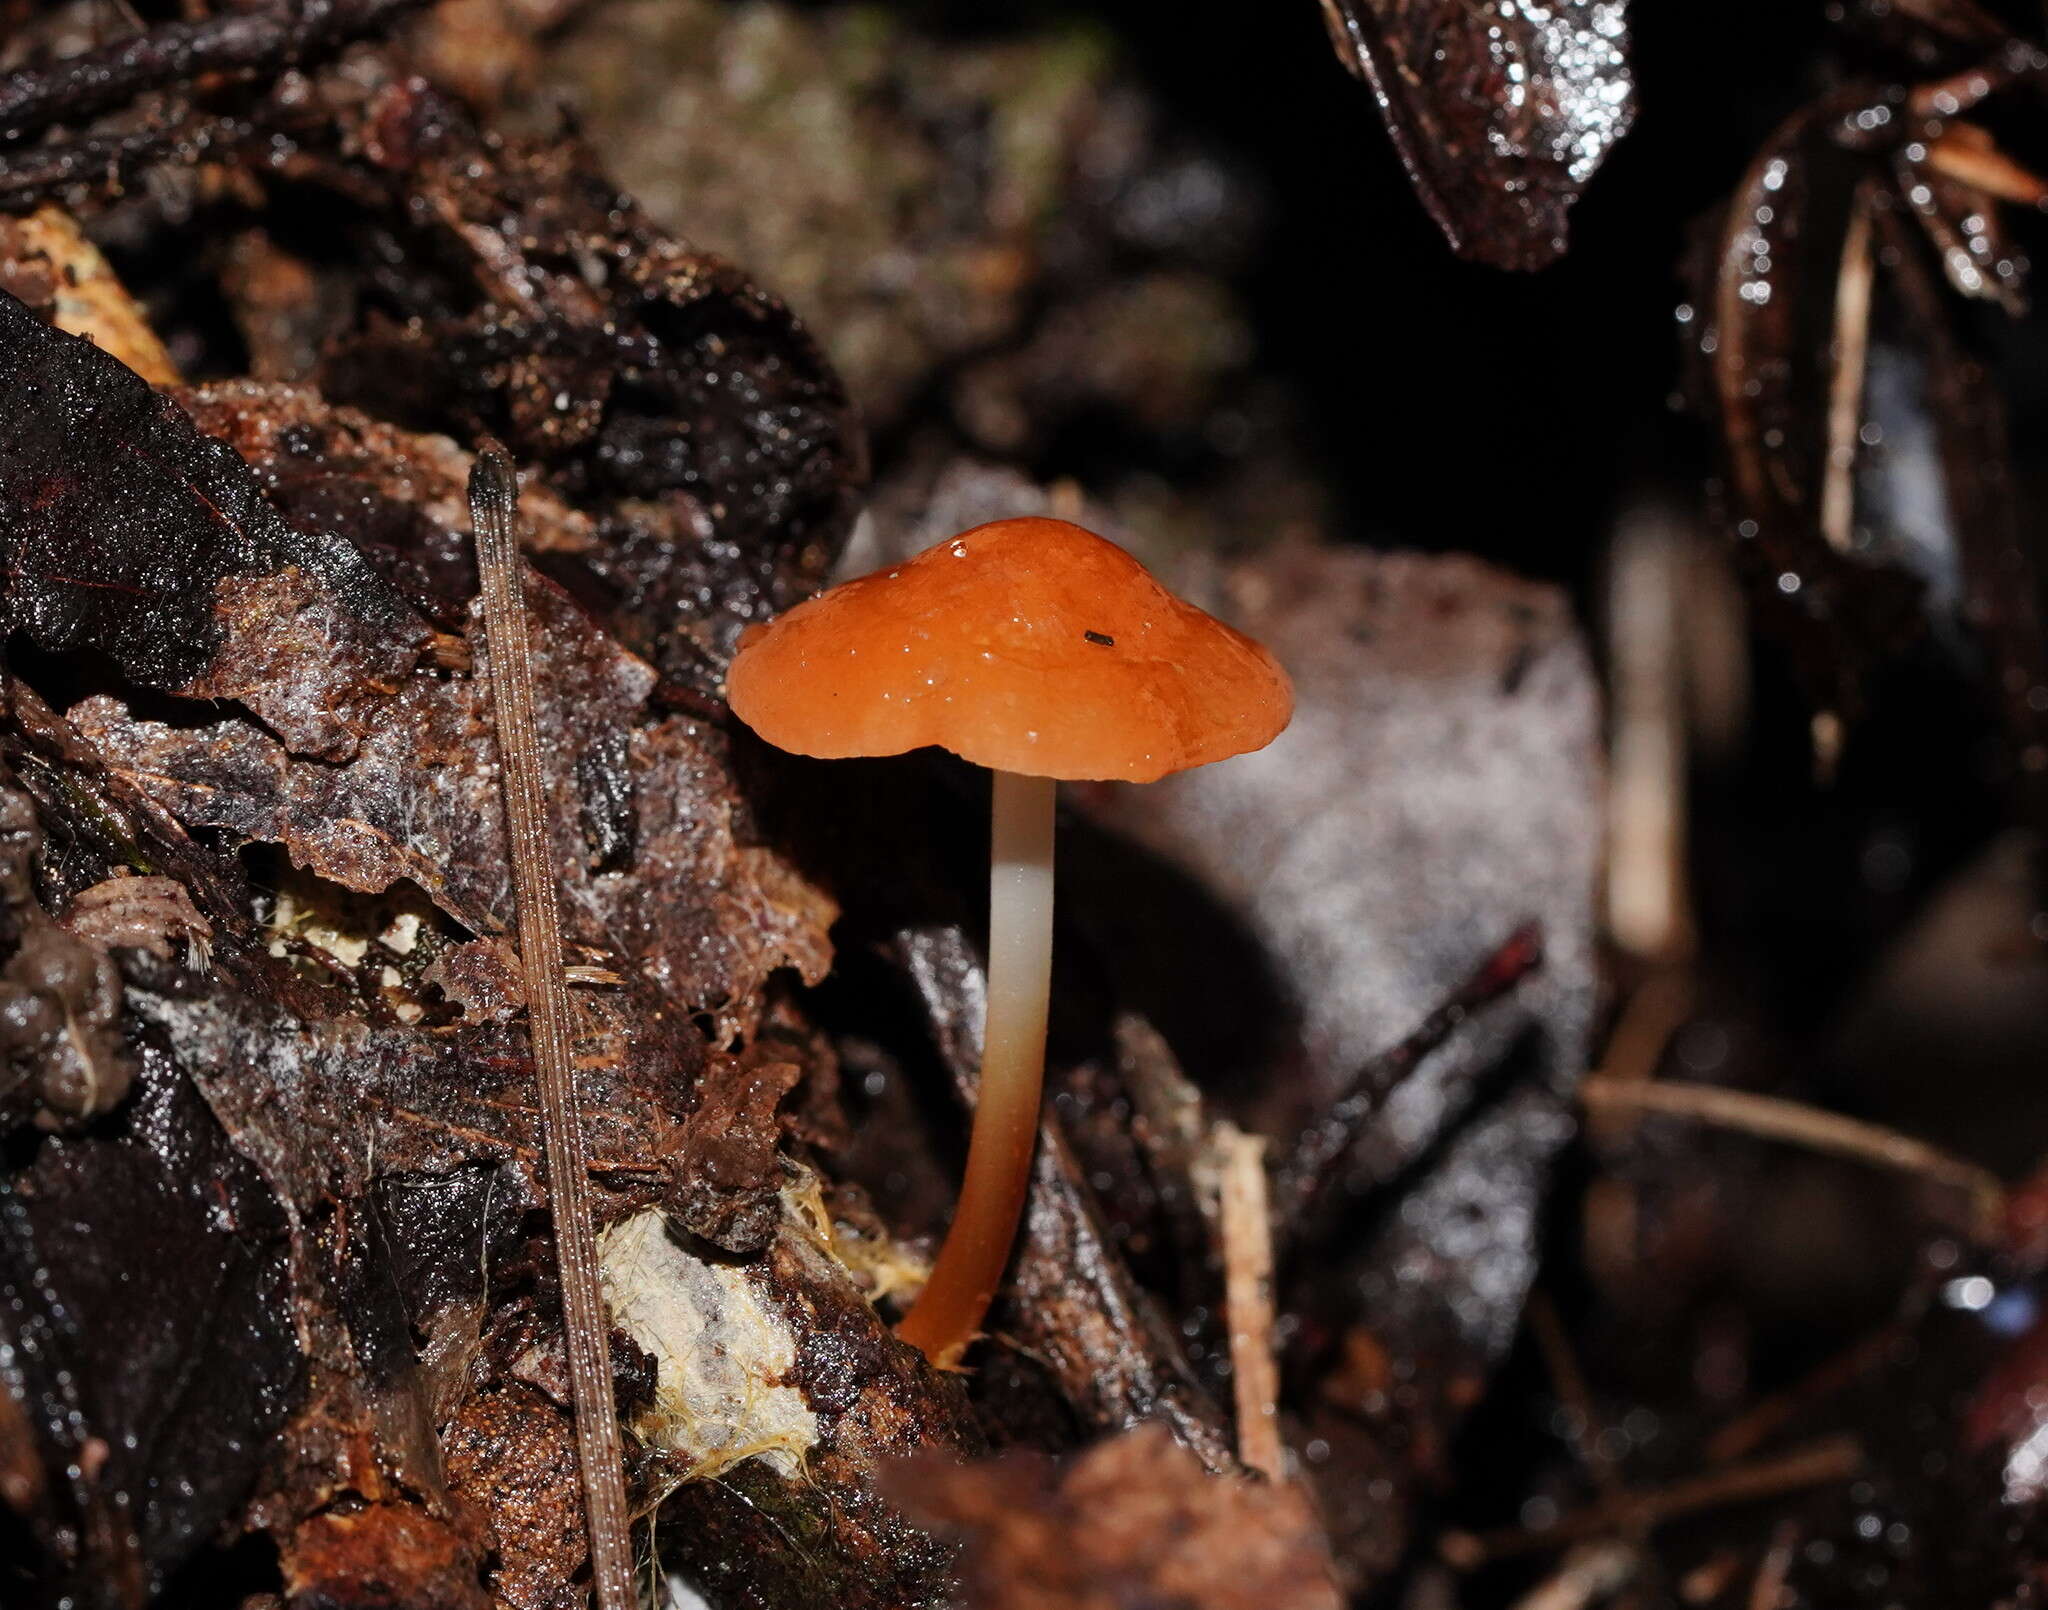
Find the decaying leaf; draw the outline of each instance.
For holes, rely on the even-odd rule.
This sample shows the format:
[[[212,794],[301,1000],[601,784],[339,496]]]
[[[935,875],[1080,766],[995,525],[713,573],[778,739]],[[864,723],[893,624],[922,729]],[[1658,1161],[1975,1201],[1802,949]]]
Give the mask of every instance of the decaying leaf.
[[[299,752],[335,759],[352,753],[371,708],[414,663],[425,644],[426,626],[376,575],[359,552],[334,532],[296,530],[280,518],[231,449],[200,433],[182,411],[93,344],[43,325],[19,300],[0,292],[0,355],[14,400],[0,429],[0,540],[6,544],[12,618],[32,640],[53,650],[103,650],[140,684],[196,699],[239,699]],[[273,651],[295,634],[324,642],[324,655],[287,677]]]
[[[830,960],[823,933],[832,911],[768,854],[732,842],[733,804],[712,805],[722,739],[701,722],[650,710],[654,670],[624,651],[555,586],[532,589],[544,679],[541,714],[546,742],[564,764],[551,779],[560,860],[581,891],[569,908],[569,938],[592,955],[628,961],[686,1010],[717,1010],[745,1029],[764,980],[775,968],[796,962],[815,980]],[[136,720],[110,697],[93,698],[71,712],[99,750],[182,821],[284,846],[295,863],[345,888],[378,894],[407,879],[472,935],[502,934],[511,914],[501,815],[492,809],[497,765],[476,651],[468,650],[469,676],[414,675],[386,688],[383,700],[363,708],[354,754],[344,761],[300,761],[268,730],[234,719],[197,727]],[[233,433],[261,474],[287,484],[293,510],[309,521],[349,500],[351,526],[365,533],[392,580],[469,644],[474,620],[452,596],[465,573],[451,552],[460,505],[449,501],[445,453],[433,443],[331,413],[298,390],[264,394],[244,385],[223,396],[197,395],[200,417]],[[260,638],[275,670],[315,658],[329,639],[325,617],[298,617],[290,626],[237,624],[228,644]],[[739,948],[778,930],[787,938],[764,949]],[[381,449],[379,482],[368,475],[363,456]],[[337,463],[318,451],[332,441]]]
[[[0,1385],[12,1407],[12,1431],[0,1434],[0,1461],[9,1471],[6,1498],[24,1526],[8,1567],[34,1584],[34,1602],[134,1607],[147,1601],[186,1558],[235,1517],[270,1453],[303,1371],[289,1298],[285,1220],[269,1188],[230,1145],[171,1057],[154,1045],[144,1050],[137,1090],[114,1127],[52,1141],[0,1186]]]
[[[1624,0],[1320,0],[1333,44],[1346,67],[1370,85],[1417,193],[1455,251],[1507,268],[1539,268],[1564,252],[1566,212],[1634,119],[1633,83],[1628,61]]]
[[[1295,1486],[1211,1474],[1157,1427],[1144,1427],[1100,1443],[1063,1466],[1025,1452],[963,1466],[931,1459],[898,1467],[888,1476],[888,1489],[925,1522],[965,1541],[961,1569],[964,1602],[994,1610],[1117,1610],[1144,1605],[1175,1605],[1191,1610],[1336,1610],[1339,1600],[1323,1543],[1305,1495]]]

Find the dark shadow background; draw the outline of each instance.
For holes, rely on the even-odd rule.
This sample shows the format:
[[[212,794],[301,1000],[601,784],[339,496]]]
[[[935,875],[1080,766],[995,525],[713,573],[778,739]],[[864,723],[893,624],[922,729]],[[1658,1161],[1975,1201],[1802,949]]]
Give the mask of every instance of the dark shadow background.
[[[1803,0],[1691,0],[1630,8],[1639,116],[1572,215],[1570,253],[1538,274],[1512,274],[1455,259],[1412,192],[1367,87],[1344,71],[1330,47],[1314,0],[1256,6],[1112,0],[1090,7],[1055,7],[1024,0],[937,0],[896,9],[946,31],[997,37],[1027,23],[1078,17],[1113,31],[1120,50],[1179,124],[1216,145],[1263,189],[1269,208],[1263,244],[1242,287],[1261,340],[1260,367],[1279,375],[1308,405],[1305,423],[1349,535],[1376,545],[1469,550],[1533,574],[1582,584],[1619,493],[1649,481],[1697,485],[1697,429],[1676,413],[1678,264],[1690,227],[1726,195],[1767,133],[1813,92],[1823,6]]]

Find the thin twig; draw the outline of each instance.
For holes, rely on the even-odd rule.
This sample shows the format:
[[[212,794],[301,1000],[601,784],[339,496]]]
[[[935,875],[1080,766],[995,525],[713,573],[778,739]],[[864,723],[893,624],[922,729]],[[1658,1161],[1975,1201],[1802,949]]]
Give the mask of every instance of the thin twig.
[[[1559,1399],[1574,1421],[1569,1438],[1574,1453],[1601,1491],[1611,1499],[1625,1490],[1614,1461],[1600,1452],[1597,1430],[1598,1410],[1568,1335],[1550,1296],[1540,1289],[1531,1293],[1526,1311],[1527,1320]]]
[[[1679,1579],[1676,1592],[1680,1601],[1690,1606],[1705,1606],[1715,1604],[1727,1592],[1744,1565],[1744,1555],[1731,1548],[1721,1548],[1688,1570]]]
[[[1648,1079],[1654,1074],[1674,1034],[1691,1016],[1696,992],[1691,974],[1679,969],[1653,973],[1636,988],[1610,1034],[1597,1074],[1623,1079]]]
[[[1711,1463],[1742,1458],[1754,1451],[1799,1415],[1865,1376],[1899,1340],[1898,1327],[1889,1324],[1828,1359],[1788,1389],[1754,1403],[1720,1426],[1703,1444],[1704,1457]]]
[[[1593,1076],[1642,1082],[1654,1076],[1676,1034],[1692,1015],[1696,991],[1691,973],[1681,969],[1667,969],[1650,974],[1630,995],[1609,1034],[1605,1050]],[[1589,1119],[1589,1132],[1597,1140],[1614,1144],[1633,1132],[1637,1120],[1632,1115],[1605,1120]]]
[[[1855,477],[1863,410],[1869,330],[1875,271],[1871,210],[1875,203],[1868,183],[1855,190],[1837,278],[1835,306],[1834,361],[1827,417],[1827,457],[1823,468],[1820,523],[1824,538],[1837,553],[1849,553],[1853,541]]]
[[[1198,1289],[1210,1280],[1215,1247],[1222,1245],[1219,1194],[1205,1169],[1211,1155],[1207,1143],[1213,1131],[1202,1095],[1186,1077],[1165,1038],[1141,1014],[1119,1013],[1113,1026],[1117,1075],[1132,1107],[1131,1134],[1155,1183],[1154,1188],[1186,1289]]]
[[[1922,1176],[1965,1192],[1971,1202],[1974,1231],[1983,1239],[1994,1239],[2002,1222],[2004,1189],[1990,1171],[1891,1129],[1787,1100],[1715,1085],[1661,1081],[1622,1080],[1594,1074],[1580,1083],[1579,1098],[1591,1112],[1637,1111],[1696,1120]]]
[[[2030,78],[2038,80],[2048,71],[2048,59],[2033,45],[2012,37],[1992,58],[1956,73],[1947,78],[1917,85],[1906,98],[1908,115],[1915,118],[1937,117],[1949,119],[1970,111],[2010,85]]]
[[[469,488],[485,617],[490,683],[497,721],[520,941],[565,1321],[567,1351],[593,1573],[600,1610],[632,1610],[634,1595],[622,1452],[589,1193],[588,1164],[572,1064],[554,865],[541,785],[541,763],[533,703],[531,656],[515,531],[518,486],[508,459],[488,448],[476,459]]]
[[[87,184],[115,188],[142,169],[170,160],[197,163],[217,147],[231,146],[247,133],[247,125],[237,120],[195,117],[137,131],[83,137],[0,154],[0,207],[11,209],[74,185]]]
[[[1747,1610],[1777,1610],[1783,1599],[1785,1586],[1792,1566],[1800,1529],[1797,1520],[1786,1520],[1777,1527],[1752,1585]]]
[[[2000,150],[1985,130],[1958,121],[1928,147],[1926,165],[1934,171],[1999,199],[2035,209],[2048,204],[2048,183]]]
[[[1288,1156],[1274,1168],[1273,1219],[1278,1237],[1297,1243],[1316,1223],[1342,1169],[1342,1160],[1393,1089],[1454,1034],[1472,1012],[1504,996],[1541,963],[1542,944],[1540,926],[1530,923],[1515,930],[1446,1001],[1404,1039],[1366,1061],[1353,1076],[1343,1093],[1298,1137]]]
[[[1696,942],[1687,875],[1690,638],[1684,624],[1692,606],[1690,570],[1697,564],[1692,534],[1680,519],[1654,506],[1622,523],[1609,560],[1607,607],[1612,696],[1609,758],[1606,915],[1609,931],[1620,949],[1659,966],[1679,965],[1690,955]]]
[[[1572,1550],[1548,1579],[1517,1601],[1514,1610],[1580,1610],[1619,1591],[1642,1569],[1642,1551],[1630,1544],[1611,1540],[1580,1545]]]
[[[1631,1492],[1565,1516],[1547,1528],[1519,1528],[1484,1534],[1448,1532],[1439,1541],[1440,1556],[1457,1570],[1471,1570],[1497,1559],[1563,1546],[1589,1538],[1610,1535],[1640,1535],[1677,1517],[1710,1509],[1750,1502],[1853,1476],[1863,1463],[1863,1450],[1854,1436],[1828,1436],[1778,1458],[1733,1466],[1661,1488]]]
[[[1278,1482],[1284,1476],[1284,1453],[1277,1417],[1278,1374],[1273,1345],[1272,1242],[1263,1139],[1221,1123],[1211,1142],[1220,1166],[1220,1207],[1228,1326],[1239,1458],[1244,1465]]]
[[[171,22],[46,66],[24,67],[0,78],[0,138],[12,140],[57,122],[73,124],[127,103],[145,91],[210,73],[306,65],[356,39],[385,29],[424,0],[278,0],[260,10],[236,10],[198,20]]]

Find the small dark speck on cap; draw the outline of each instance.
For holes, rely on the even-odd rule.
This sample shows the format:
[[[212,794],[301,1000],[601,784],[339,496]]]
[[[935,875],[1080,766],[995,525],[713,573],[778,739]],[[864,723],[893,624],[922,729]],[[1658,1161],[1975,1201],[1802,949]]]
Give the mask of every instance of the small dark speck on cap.
[[[1089,630],[1084,632],[1084,637],[1088,642],[1103,646],[1114,646],[1114,638],[1109,635]]]

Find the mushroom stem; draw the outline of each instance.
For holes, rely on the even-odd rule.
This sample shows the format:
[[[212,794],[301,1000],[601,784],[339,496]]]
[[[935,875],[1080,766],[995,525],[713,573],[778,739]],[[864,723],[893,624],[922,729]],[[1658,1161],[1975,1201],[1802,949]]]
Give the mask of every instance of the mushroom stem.
[[[983,1062],[965,1174],[954,1218],[925,1288],[897,1332],[941,1367],[951,1367],[973,1340],[1004,1270],[1026,1197],[1040,1103],[1051,967],[1055,782],[1051,779],[998,770],[993,773],[991,899]]]

